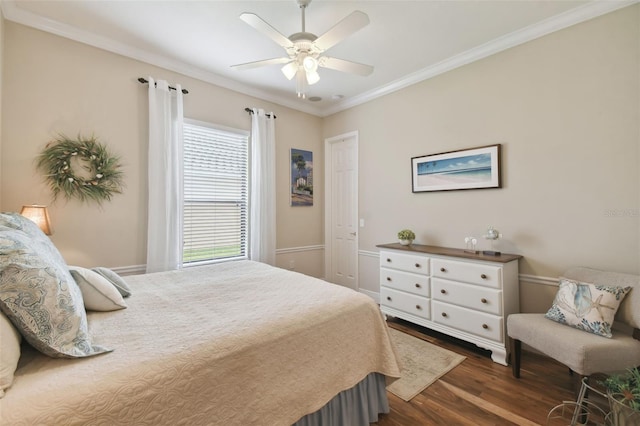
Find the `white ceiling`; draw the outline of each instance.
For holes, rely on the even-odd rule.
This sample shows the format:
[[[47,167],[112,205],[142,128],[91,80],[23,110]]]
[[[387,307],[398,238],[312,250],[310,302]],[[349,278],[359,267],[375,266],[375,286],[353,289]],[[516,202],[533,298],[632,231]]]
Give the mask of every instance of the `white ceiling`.
[[[375,71],[369,76],[363,77],[320,68],[321,81],[308,89],[307,97],[321,97],[321,101],[299,100],[295,92],[295,82],[285,78],[277,65],[241,71],[232,69],[230,65],[284,56],[285,50],[238,18],[243,11],[255,13],[286,36],[301,31],[301,13],[295,0],[267,1],[173,1],[167,0],[121,1],[68,1],[2,0],[2,11],[6,19],[66,37],[315,115],[326,116],[532,39],[637,2],[637,0],[507,0],[379,1],[313,0],[306,10],[306,30],[319,36],[353,11],[360,10],[369,16],[370,24],[327,51],[330,56],[372,65]]]

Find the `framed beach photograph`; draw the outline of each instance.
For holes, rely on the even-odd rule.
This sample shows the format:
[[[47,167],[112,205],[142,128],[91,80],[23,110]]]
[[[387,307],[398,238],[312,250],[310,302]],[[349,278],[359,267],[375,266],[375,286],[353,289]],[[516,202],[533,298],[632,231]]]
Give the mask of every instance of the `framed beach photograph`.
[[[501,144],[487,146],[416,157],[411,158],[412,174],[412,192],[442,191],[487,188],[501,188],[500,159]]]
[[[309,151],[291,148],[290,153],[290,162],[291,206],[313,206],[313,153]]]

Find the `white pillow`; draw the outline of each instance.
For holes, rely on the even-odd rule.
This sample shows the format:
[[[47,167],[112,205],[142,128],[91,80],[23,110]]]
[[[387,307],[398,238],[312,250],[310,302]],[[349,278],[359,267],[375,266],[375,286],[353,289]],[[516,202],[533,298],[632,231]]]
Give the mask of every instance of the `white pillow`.
[[[91,270],[96,272],[111,282],[116,288],[124,298],[131,296],[131,290],[124,279],[115,272],[105,267],[96,267]]]
[[[4,314],[0,312],[0,398],[4,397],[4,390],[11,386],[20,356],[20,348],[21,336],[11,322]]]
[[[85,310],[102,311],[112,311],[126,308],[127,306],[120,293],[111,283],[111,282],[96,272],[89,269],[76,266],[68,266],[72,276],[80,288],[84,301]]]

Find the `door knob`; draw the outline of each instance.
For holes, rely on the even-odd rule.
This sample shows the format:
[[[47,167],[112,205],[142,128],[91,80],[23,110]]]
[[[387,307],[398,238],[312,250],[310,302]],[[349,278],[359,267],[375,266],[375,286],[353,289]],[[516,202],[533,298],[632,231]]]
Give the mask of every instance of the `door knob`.
[[[355,236],[356,236],[356,232],[351,232],[350,235]]]

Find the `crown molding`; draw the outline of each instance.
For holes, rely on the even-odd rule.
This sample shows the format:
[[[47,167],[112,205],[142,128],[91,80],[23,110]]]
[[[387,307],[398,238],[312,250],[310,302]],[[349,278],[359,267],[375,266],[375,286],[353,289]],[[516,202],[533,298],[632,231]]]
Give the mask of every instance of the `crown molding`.
[[[1,10],[5,19],[111,52],[172,71],[259,99],[313,115],[324,117],[365,103],[481,59],[557,31],[637,3],[639,0],[623,0],[617,1],[595,0],[586,4],[493,40],[392,82],[325,108],[314,107],[277,96],[262,90],[174,60],[167,57],[132,47],[108,38],[100,36],[54,20],[49,19],[17,7],[14,0],[1,0]]]
[[[112,39],[101,36],[55,20],[49,19],[18,7],[15,0],[1,0],[0,9],[5,19],[17,23],[107,51],[181,74],[256,98],[314,115],[319,115],[318,110],[310,106],[301,105],[286,98],[276,96],[259,89],[183,63],[161,55],[138,49]]]
[[[596,0],[584,5],[510,33],[454,56],[428,67],[390,83],[359,95],[347,99],[322,111],[322,116],[327,116],[348,109],[394,92],[481,59],[552,33],[634,4],[639,2],[640,0],[626,0],[616,1]]]

